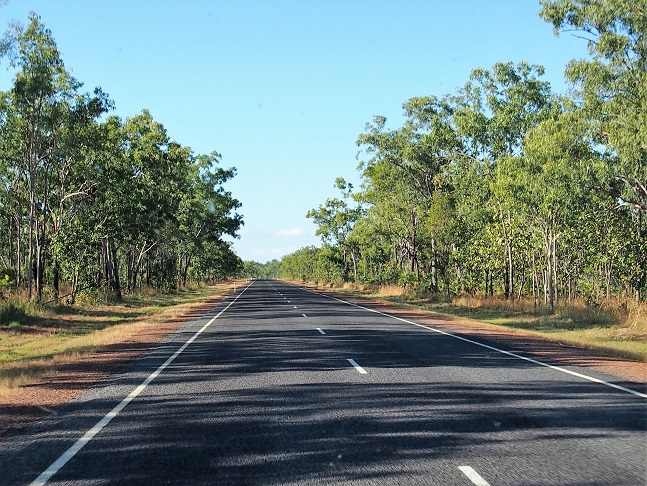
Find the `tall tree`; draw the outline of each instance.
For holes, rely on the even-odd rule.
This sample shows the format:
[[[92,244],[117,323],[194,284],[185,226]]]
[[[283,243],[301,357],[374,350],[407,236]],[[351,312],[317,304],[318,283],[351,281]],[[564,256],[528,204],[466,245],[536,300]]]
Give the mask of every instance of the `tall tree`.
[[[306,216],[312,219],[317,226],[316,234],[320,236],[325,244],[336,246],[341,249],[343,256],[343,277],[346,281],[349,277],[349,255],[353,268],[353,279],[357,280],[357,265],[358,255],[355,247],[349,238],[355,223],[362,214],[362,206],[350,206],[348,203],[351,197],[353,186],[342,178],[336,178],[335,185],[342,193],[342,199],[337,198],[327,199],[325,205],[321,205],[316,209],[311,209]]]
[[[586,40],[590,59],[570,61],[565,75],[578,90],[584,113],[592,127],[598,143],[606,146],[611,174],[612,193],[622,204],[634,210],[632,217],[635,232],[642,240],[647,238],[647,0],[542,0],[541,16],[553,25],[556,34],[572,31]],[[647,281],[647,272],[643,273],[635,285],[636,298],[640,299],[640,290]]]
[[[52,199],[53,190],[61,181],[61,176],[65,179],[75,158],[69,152],[75,145],[71,138],[75,138],[82,125],[92,122],[96,117],[107,109],[108,100],[99,89],[94,97],[78,95],[78,91],[82,85],[67,72],[51,33],[41,22],[39,17],[32,13],[27,28],[15,27],[16,54],[11,63],[17,70],[13,86],[8,95],[9,102],[5,117],[14,137],[9,137],[17,144],[16,153],[17,172],[19,179],[26,189],[28,213],[28,242],[27,275],[29,298],[34,294],[40,299],[43,290],[48,242],[48,227],[52,217],[52,208],[60,203],[63,198],[69,197],[70,193],[63,189],[64,194],[58,194],[58,201]]]
[[[486,205],[494,215],[493,224],[497,225],[505,244],[505,259],[504,284],[506,297],[513,298],[515,289],[515,255],[518,251],[514,244],[519,240],[519,230],[524,224],[518,220],[518,215],[505,190],[500,190],[496,167],[500,160],[523,155],[523,141],[527,132],[549,116],[553,102],[549,83],[540,79],[544,72],[544,67],[521,62],[516,65],[512,63],[497,63],[490,70],[476,69],[472,71],[469,82],[463,87],[455,98],[454,118],[458,131],[464,139],[464,146],[468,148],[471,163],[463,167],[470,175],[479,174],[481,178],[480,184],[489,184],[489,193],[480,192],[480,198],[472,202],[476,208]],[[478,190],[467,189],[469,194],[479,194]],[[465,180],[457,183],[464,186]]]
[[[607,143],[617,155],[615,179],[624,184],[626,190],[621,195],[625,203],[647,213],[647,2],[643,0],[542,0],[541,16],[553,25],[556,34],[574,30],[586,40],[591,59],[570,61],[565,75],[578,88],[581,99],[590,116],[590,121],[594,123],[599,141]]]

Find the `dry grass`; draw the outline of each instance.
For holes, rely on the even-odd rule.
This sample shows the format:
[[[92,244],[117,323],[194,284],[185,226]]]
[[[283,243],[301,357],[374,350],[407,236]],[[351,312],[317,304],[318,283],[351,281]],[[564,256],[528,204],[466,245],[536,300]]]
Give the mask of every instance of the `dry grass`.
[[[450,302],[444,302],[436,296],[415,296],[399,285],[383,286],[378,289],[345,287],[339,291],[358,294],[366,297],[380,299],[391,303],[429,310],[437,313],[464,318],[486,323],[522,333],[529,333],[546,339],[587,349],[597,350],[612,355],[647,362],[647,302],[640,303],[619,301],[609,306],[588,306],[581,302],[557,305],[555,312],[551,314],[548,306],[543,304],[535,305],[532,299],[509,301],[498,297],[480,296],[462,296],[455,298]]]
[[[406,295],[406,289],[400,286],[392,285],[388,285],[386,286],[380,286],[375,295],[378,297],[402,297]]]
[[[353,290],[362,292],[368,290],[368,288],[366,285],[352,282],[347,282],[343,284],[342,289],[347,290]]]
[[[190,318],[204,306],[204,302],[222,295],[233,287],[233,283],[184,290],[176,294],[167,295],[149,291],[138,295],[126,296],[122,304],[102,305],[87,304],[75,308],[63,307],[44,307],[18,326],[0,326],[0,392],[36,381],[44,374],[77,359],[82,355],[94,352],[100,348],[114,344],[127,342],[139,334],[149,332],[163,324]]]
[[[598,350],[613,355],[647,362],[647,303],[636,303],[616,304],[608,307],[600,306],[587,306],[579,302],[558,305],[552,315],[546,305],[535,306],[532,300],[508,301],[499,298],[463,296],[454,300],[451,304],[424,304],[424,307],[441,313],[468,318],[513,329],[529,331],[548,339],[588,349]]]

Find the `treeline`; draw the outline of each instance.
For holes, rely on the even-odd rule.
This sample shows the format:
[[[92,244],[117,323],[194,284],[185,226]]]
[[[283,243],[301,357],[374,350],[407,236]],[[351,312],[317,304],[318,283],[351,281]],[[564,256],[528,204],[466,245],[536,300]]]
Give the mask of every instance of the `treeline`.
[[[570,62],[565,74],[575,93],[570,98],[553,93],[548,82],[542,80],[543,67],[524,63],[498,63],[488,70],[475,69],[464,87],[442,97],[414,97],[403,104],[405,120],[401,128],[389,129],[384,117],[375,117],[358,139],[362,187],[356,191],[341,178],[335,182],[341,194],[309,212],[325,245],[321,248],[307,247],[283,258],[280,269],[284,277],[308,280],[403,285],[450,297],[461,293],[499,295],[512,299],[533,296],[536,302],[544,301],[553,309],[556,302],[580,298],[587,302],[610,302],[613,297],[644,299],[647,282],[647,1],[611,1],[543,0],[540,15],[554,26],[556,33],[575,30],[588,39],[589,59]]]
[[[274,259],[265,263],[253,261],[245,261],[242,270],[239,275],[247,278],[256,279],[276,279],[280,277],[280,267],[281,261]]]
[[[4,38],[3,49],[14,75],[11,89],[0,93],[0,292],[25,290],[30,300],[54,299],[69,290],[71,302],[82,288],[103,289],[120,299],[123,290],[131,291],[143,285],[165,290],[174,289],[190,281],[215,280],[234,274],[242,268],[242,262],[223,239],[223,235],[235,236],[243,218],[235,212],[241,204],[222,188],[224,183],[235,175],[235,169],[219,168],[220,157],[217,152],[200,155],[170,139],[163,126],[146,111],[124,120],[107,114],[114,104],[99,87],[92,93],[81,92],[82,84],[67,72],[51,33],[33,13],[26,27],[14,27]]]

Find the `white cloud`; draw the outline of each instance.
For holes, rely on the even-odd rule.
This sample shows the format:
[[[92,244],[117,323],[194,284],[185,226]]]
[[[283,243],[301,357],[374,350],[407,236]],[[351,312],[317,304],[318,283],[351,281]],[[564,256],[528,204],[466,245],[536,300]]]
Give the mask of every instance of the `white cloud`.
[[[305,234],[305,231],[301,228],[295,228],[291,229],[281,229],[277,232],[279,236],[286,237],[293,237],[300,236]]]

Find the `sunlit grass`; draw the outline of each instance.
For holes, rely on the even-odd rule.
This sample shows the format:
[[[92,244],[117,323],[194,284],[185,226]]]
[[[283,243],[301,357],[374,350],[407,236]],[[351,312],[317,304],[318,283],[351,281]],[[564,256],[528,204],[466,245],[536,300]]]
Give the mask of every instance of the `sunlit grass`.
[[[602,306],[587,306],[580,302],[557,305],[555,312],[551,314],[548,306],[542,304],[536,305],[531,299],[511,301],[495,297],[475,296],[462,296],[454,299],[450,302],[434,302],[434,296],[428,297],[415,296],[399,286],[387,286],[363,291],[350,287],[335,290],[405,306],[427,310],[440,314],[480,322],[514,331],[532,334],[550,340],[587,349],[597,350],[612,355],[647,362],[647,303],[641,302],[616,303],[608,307]]]
[[[92,352],[104,346],[126,341],[130,337],[160,324],[175,321],[188,315],[203,304],[205,300],[222,295],[232,288],[233,284],[224,283],[216,285],[192,288],[170,295],[151,292],[124,296],[124,303],[108,305],[89,302],[74,307],[58,306],[41,306],[30,313],[16,326],[0,325],[0,390],[17,387],[32,382],[61,364],[69,363],[83,354]]]

